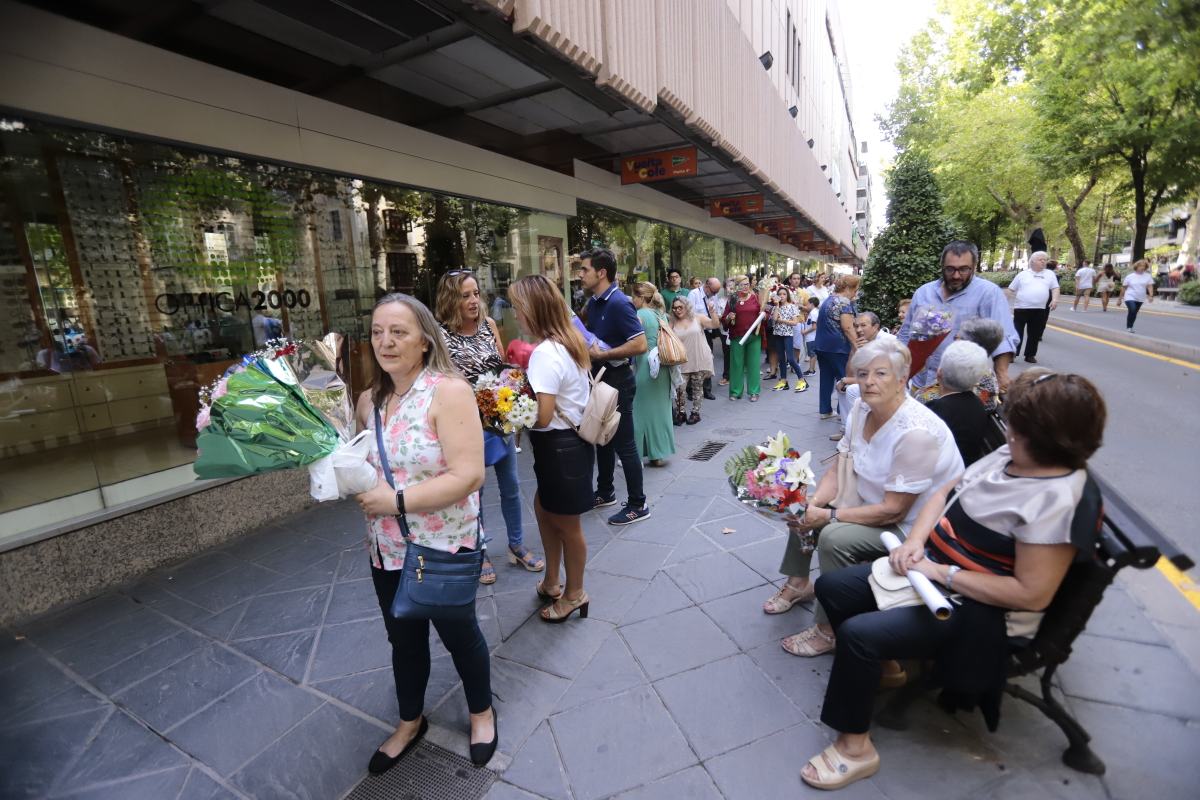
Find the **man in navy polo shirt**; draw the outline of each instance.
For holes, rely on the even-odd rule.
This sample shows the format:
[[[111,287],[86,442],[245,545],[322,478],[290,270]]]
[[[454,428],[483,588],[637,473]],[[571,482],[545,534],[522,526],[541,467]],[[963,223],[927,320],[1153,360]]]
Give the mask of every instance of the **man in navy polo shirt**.
[[[593,508],[615,505],[617,501],[614,484],[616,457],[620,456],[628,494],[628,502],[622,510],[609,518],[609,524],[626,525],[648,518],[650,514],[643,489],[642,465],[635,441],[632,408],[636,385],[630,358],[647,352],[648,347],[644,329],[630,300],[615,286],[616,260],[611,250],[599,249],[581,254],[580,279],[582,286],[591,296],[587,306],[586,324],[589,331],[608,346],[607,351],[593,342],[590,350],[593,374],[603,367],[607,367],[602,380],[618,391],[618,410],[621,416],[617,432],[609,444],[597,447],[598,479]]]

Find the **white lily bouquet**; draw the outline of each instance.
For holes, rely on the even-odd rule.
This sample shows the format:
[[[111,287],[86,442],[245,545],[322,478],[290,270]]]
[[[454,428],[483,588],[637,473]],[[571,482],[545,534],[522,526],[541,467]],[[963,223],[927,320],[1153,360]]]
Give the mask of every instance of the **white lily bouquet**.
[[[810,466],[811,451],[802,453],[792,447],[788,436],[781,431],[761,445],[752,445],[731,457],[725,464],[725,470],[738,501],[769,517],[795,520],[807,507],[807,492],[815,483],[815,476]]]

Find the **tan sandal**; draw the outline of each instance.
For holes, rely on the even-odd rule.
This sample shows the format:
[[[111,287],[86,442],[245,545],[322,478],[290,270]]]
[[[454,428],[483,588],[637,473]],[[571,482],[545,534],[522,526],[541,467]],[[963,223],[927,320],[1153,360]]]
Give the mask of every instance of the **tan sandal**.
[[[906,671],[901,667],[895,672],[890,672],[884,671],[881,675],[879,686],[879,690],[888,690],[900,688],[907,684],[908,678]]]
[[[565,622],[578,609],[580,617],[586,619],[588,615],[590,598],[584,591],[578,598],[574,600],[561,596],[552,603],[540,610],[540,618],[547,623],[556,624]]]
[[[762,608],[763,612],[769,615],[776,615],[788,612],[797,604],[807,602],[815,598],[815,592],[810,582],[808,590],[799,592],[787,585],[779,589],[776,594],[766,601]],[[785,592],[790,592],[794,595],[790,600],[785,596]]]
[[[843,755],[832,744],[819,754],[813,757],[807,763],[817,772],[817,777],[812,779],[801,773],[800,777],[807,785],[824,790],[836,790],[863,779],[871,777],[879,771],[881,761],[877,751],[872,757],[865,760],[851,759]]]
[[[835,649],[836,643],[835,636],[824,634],[816,624],[804,631],[781,640],[781,645],[784,650],[793,655],[801,657],[812,657],[831,652]]]

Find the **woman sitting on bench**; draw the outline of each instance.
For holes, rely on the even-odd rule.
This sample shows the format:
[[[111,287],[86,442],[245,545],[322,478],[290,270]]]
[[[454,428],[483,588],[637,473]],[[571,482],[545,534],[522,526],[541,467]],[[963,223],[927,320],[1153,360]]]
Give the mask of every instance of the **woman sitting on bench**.
[[[1013,381],[1004,409],[1008,423],[1008,443],[968,468],[959,482],[948,484],[926,502],[905,542],[888,556],[888,564],[895,573],[920,572],[959,601],[948,620],[940,621],[920,603],[880,611],[878,603],[870,563],[823,574],[815,583],[816,596],[827,612],[839,640],[820,718],[838,733],[834,744],[810,759],[800,774],[806,784],[834,790],[877,773],[881,762],[868,733],[885,659],[936,659],[936,675],[946,690],[976,699],[994,729],[1006,673],[1007,642],[1006,611],[1040,612],[1049,605],[1074,559],[1091,556],[1101,515],[1100,497],[1087,476],[1086,461],[1100,446],[1106,418],[1105,403],[1093,384],[1081,376],[1033,369]]]

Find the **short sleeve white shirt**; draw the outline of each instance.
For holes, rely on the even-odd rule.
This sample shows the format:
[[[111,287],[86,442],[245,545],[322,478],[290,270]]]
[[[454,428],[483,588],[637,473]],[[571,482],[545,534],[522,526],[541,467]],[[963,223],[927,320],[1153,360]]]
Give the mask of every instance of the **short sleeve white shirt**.
[[[819,310],[815,308],[809,312],[807,319],[808,325],[811,326],[811,330],[805,334],[804,338],[806,343],[811,343],[815,341],[816,335],[816,327],[819,317]]]
[[[897,527],[905,534],[909,531],[924,504],[939,488],[959,478],[964,470],[964,464],[951,431],[939,417],[915,399],[908,397],[892,417],[877,431],[869,442],[864,440],[863,430],[871,409],[861,398],[854,403],[846,433],[838,445],[839,452],[852,454],[858,493],[866,506],[881,503],[886,492],[892,492],[917,495],[905,518]]]
[[[1140,273],[1132,272],[1124,277],[1122,284],[1124,288],[1123,301],[1128,302],[1145,302],[1148,298],[1148,288],[1154,284],[1154,278],[1147,272]]]
[[[527,372],[529,383],[534,392],[555,395],[558,411],[570,421],[571,425],[578,425],[582,419],[583,411],[589,398],[590,388],[588,373],[575,362],[562,344],[545,339],[535,347],[531,355]],[[545,428],[534,428],[534,430],[567,430],[571,427],[556,413]]]
[[[1075,272],[1076,286],[1077,289],[1089,289],[1093,288],[1096,272],[1092,267],[1081,267]]]
[[[1013,280],[1009,287],[1015,294],[1015,300],[1014,307],[1018,309],[1043,309],[1047,306],[1053,290],[1058,288],[1058,282],[1054,273],[1046,268],[1036,273],[1030,268],[1019,273]]]

